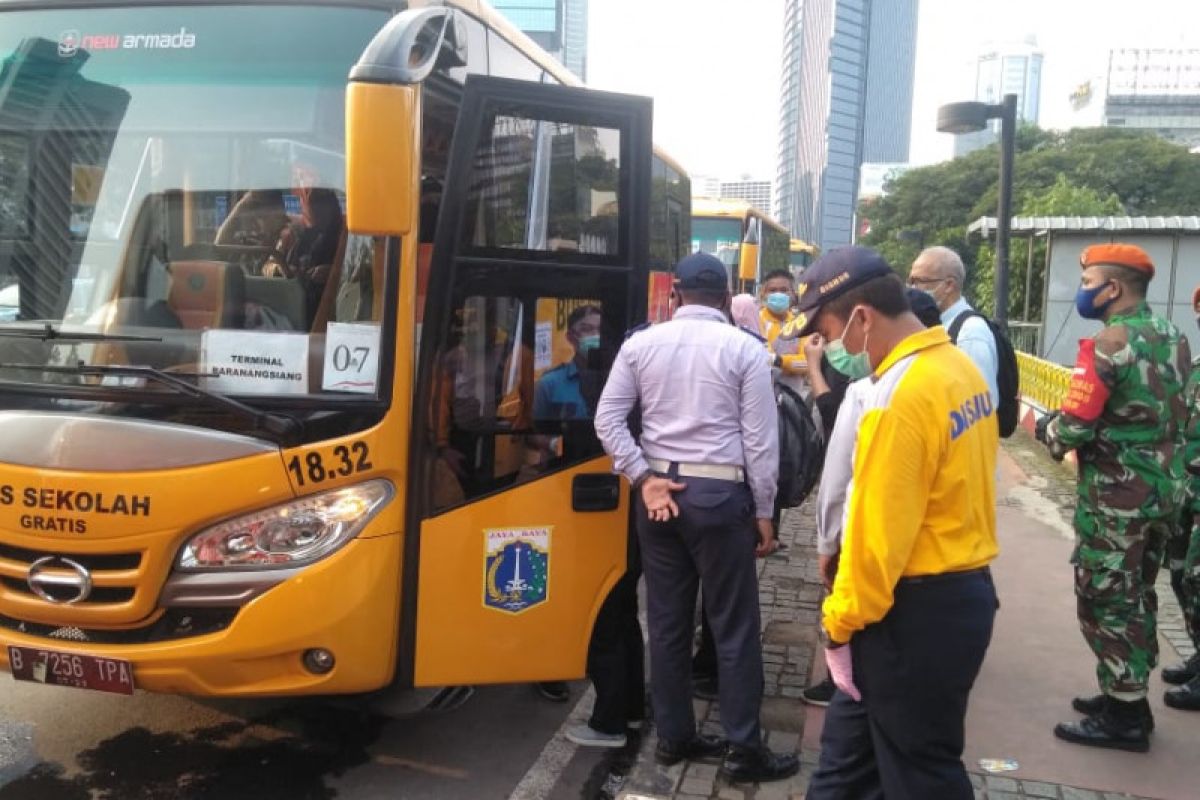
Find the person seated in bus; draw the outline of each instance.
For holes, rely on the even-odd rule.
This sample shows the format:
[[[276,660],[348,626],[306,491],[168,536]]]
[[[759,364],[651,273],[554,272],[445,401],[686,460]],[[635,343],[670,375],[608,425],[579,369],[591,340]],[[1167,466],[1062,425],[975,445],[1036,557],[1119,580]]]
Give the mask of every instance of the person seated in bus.
[[[300,200],[301,210],[300,219],[290,222],[280,233],[272,253],[263,269],[263,276],[280,276],[291,279],[298,278],[304,286],[310,326],[317,311],[345,233],[344,216],[336,194],[331,189],[299,187],[292,190]]]
[[[457,477],[466,498],[478,496],[515,479],[521,469],[524,445],[522,439],[531,426],[532,392],[532,348],[515,343],[505,328],[492,324],[484,338],[470,329],[475,325],[466,307],[456,311],[455,330],[439,362],[432,421],[440,461]],[[482,446],[486,438],[491,438],[491,447]]]
[[[214,245],[237,245],[257,247],[270,247],[277,241],[281,233],[291,223],[285,209],[282,190],[275,189],[246,191],[237,201],[215,235]]]
[[[589,355],[599,349],[602,312],[598,306],[589,304],[572,310],[567,319],[566,338],[574,352],[573,358],[548,370],[537,382],[534,398],[533,414],[535,421],[590,419],[602,388],[597,379],[597,371],[589,366]]]

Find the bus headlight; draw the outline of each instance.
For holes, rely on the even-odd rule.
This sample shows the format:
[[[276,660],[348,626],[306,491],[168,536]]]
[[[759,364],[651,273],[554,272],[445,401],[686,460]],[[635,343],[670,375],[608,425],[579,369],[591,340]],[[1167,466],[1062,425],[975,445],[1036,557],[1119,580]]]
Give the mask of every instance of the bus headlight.
[[[357,485],[320,493],[222,522],[191,537],[183,546],[176,564],[182,570],[223,569],[241,567],[295,567],[310,563],[327,555],[358,534],[394,494],[392,484],[385,480],[372,480]]]

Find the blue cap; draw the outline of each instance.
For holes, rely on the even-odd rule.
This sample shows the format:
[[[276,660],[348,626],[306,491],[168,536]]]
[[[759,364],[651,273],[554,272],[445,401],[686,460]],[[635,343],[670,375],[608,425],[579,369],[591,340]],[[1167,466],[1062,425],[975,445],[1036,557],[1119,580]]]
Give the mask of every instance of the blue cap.
[[[797,287],[799,313],[805,316],[806,320],[799,335],[807,335],[813,332],[816,316],[822,306],[852,289],[878,277],[895,274],[882,256],[870,248],[855,246],[848,246],[834,249],[823,255],[805,270]]]
[[[675,286],[681,290],[697,289],[727,289],[729,284],[728,272],[724,264],[712,254],[697,252],[680,259],[675,268]]]

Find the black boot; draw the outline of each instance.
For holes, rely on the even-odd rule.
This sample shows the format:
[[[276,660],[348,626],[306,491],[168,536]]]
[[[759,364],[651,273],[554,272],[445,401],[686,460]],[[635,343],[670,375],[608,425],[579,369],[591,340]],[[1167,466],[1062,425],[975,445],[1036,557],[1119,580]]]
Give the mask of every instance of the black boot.
[[[1200,650],[1185,661],[1170,667],[1164,667],[1162,671],[1162,680],[1166,683],[1174,685],[1183,685],[1200,675]]]
[[[1103,709],[1097,714],[1086,717],[1078,723],[1059,723],[1053,731],[1057,737],[1066,741],[1087,746],[1123,750],[1134,752],[1146,752],[1149,748],[1149,727],[1153,722],[1148,703],[1145,699],[1132,702],[1121,701],[1105,696]]]
[[[1098,694],[1090,697],[1077,697],[1072,700],[1072,708],[1079,713],[1089,716],[1094,716],[1104,711],[1106,695]],[[1153,715],[1149,711],[1149,706],[1146,702],[1144,706],[1145,713],[1144,721],[1148,733],[1153,733],[1155,726]]]
[[[1169,707],[1181,710],[1200,711],[1200,674],[1182,686],[1167,691],[1164,695],[1164,703]]]
[[[751,747],[730,745],[729,749],[719,771],[720,776],[733,783],[762,782],[785,779],[794,775],[799,771],[799,759],[796,753],[774,753],[765,746]]]

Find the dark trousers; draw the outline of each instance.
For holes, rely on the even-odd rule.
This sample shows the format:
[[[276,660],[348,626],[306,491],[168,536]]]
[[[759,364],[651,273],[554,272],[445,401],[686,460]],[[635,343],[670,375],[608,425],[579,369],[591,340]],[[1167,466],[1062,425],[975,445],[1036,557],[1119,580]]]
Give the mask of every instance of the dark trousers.
[[[688,741],[697,733],[692,704],[691,664],[694,615],[697,591],[702,586],[704,608],[716,642],[722,723],[730,743],[757,747],[761,740],[759,716],[763,688],[759,604],[754,548],[756,538],[751,492],[745,484],[698,478],[685,478],[686,489],[674,496],[681,512],[677,518],[661,523],[649,520],[640,497],[636,499],[636,522],[646,581],[653,707],[660,738],[677,744]]]
[[[807,800],[930,800],[971,800],[975,795],[961,760],[968,698],[990,641],[997,600],[990,572],[941,575],[915,581],[902,580],[896,587],[894,605],[882,621],[855,634],[851,641],[855,683],[864,698],[860,704],[838,691],[827,710],[822,734],[819,766],[808,789]]]
[[[587,671],[595,692],[595,701],[589,725],[595,730],[611,734],[625,733],[627,722],[643,720],[645,712],[644,646],[638,615],[637,583],[641,575],[640,554],[636,539],[631,537],[626,574],[616,583],[598,612],[589,645]]]

